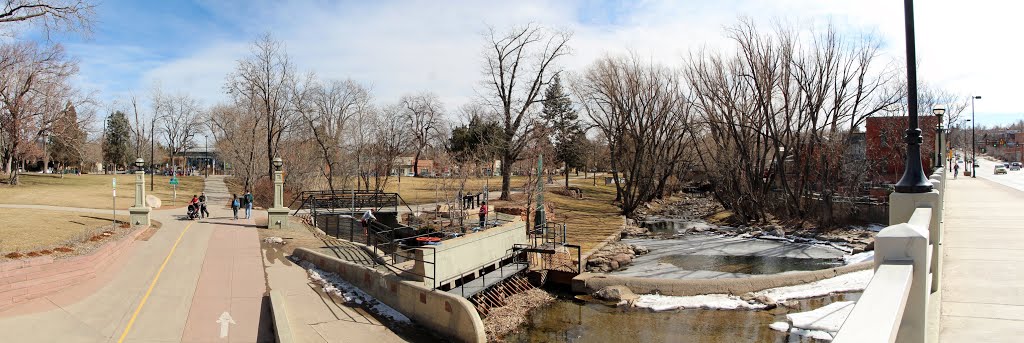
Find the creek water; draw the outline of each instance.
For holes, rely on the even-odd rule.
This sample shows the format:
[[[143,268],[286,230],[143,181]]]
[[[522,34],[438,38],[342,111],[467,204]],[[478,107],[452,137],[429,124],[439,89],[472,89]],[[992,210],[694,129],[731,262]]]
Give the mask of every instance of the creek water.
[[[800,271],[817,270],[836,267],[842,265],[841,261],[828,259],[783,257],[775,256],[756,256],[746,255],[742,256],[730,255],[672,255],[659,258],[659,262],[671,264],[683,270],[696,270],[717,271],[730,273],[751,274],[772,274],[790,271]]]
[[[505,337],[505,342],[693,342],[816,342],[814,339],[772,330],[768,326],[775,321],[785,321],[785,314],[813,310],[837,301],[857,300],[861,293],[844,293],[815,298],[799,300],[796,308],[789,309],[781,307],[771,310],[723,310],[689,309],[655,312],[644,309],[619,308],[598,303],[583,301],[563,292],[558,294],[558,299],[550,304],[532,311],[526,323],[515,332]]]

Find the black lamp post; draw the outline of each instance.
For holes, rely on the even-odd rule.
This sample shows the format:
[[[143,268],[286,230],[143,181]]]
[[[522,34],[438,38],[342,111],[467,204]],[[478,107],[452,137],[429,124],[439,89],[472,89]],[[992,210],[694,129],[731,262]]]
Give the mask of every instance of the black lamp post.
[[[933,114],[937,117],[937,122],[935,130],[935,144],[936,148],[935,155],[935,166],[939,168],[943,167],[943,161],[942,152],[944,148],[942,143],[943,121],[943,116],[947,108],[943,105],[937,105],[932,110]]]
[[[971,162],[972,178],[976,178],[975,166],[977,162],[976,161],[976,146],[975,129],[976,123],[974,120],[975,116],[974,101],[976,99],[981,99],[981,96],[972,96],[971,100],[972,108],[972,119],[970,120],[972,123],[972,155]]]
[[[905,16],[906,52],[908,96],[907,101],[908,105],[909,123],[905,138],[907,145],[907,154],[903,176],[895,186],[895,191],[899,193],[926,193],[932,191],[932,185],[928,180],[923,170],[921,158],[920,147],[922,140],[918,119],[917,89],[916,70],[916,58],[914,28],[913,0],[904,0]]]

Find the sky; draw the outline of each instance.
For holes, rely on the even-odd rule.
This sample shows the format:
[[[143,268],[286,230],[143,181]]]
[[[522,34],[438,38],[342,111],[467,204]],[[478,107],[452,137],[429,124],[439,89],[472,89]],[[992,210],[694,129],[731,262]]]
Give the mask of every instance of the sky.
[[[61,43],[80,64],[79,85],[101,101],[101,113],[125,106],[133,94],[144,100],[157,85],[166,93],[188,93],[207,106],[226,101],[223,82],[238,60],[247,57],[251,41],[267,31],[283,43],[300,72],[314,72],[322,80],[351,78],[370,87],[378,104],[395,102],[404,94],[430,91],[438,94],[452,118],[461,105],[477,98],[482,91],[484,33],[490,25],[500,31],[515,25],[533,23],[572,32],[572,54],[558,62],[566,71],[581,71],[600,56],[632,53],[669,66],[681,66],[688,54],[698,49],[730,46],[723,31],[744,16],[764,25],[779,20],[811,26],[831,21],[850,34],[872,32],[884,39],[883,58],[903,60],[905,54],[902,0],[684,0],[616,1],[612,0],[516,1],[254,1],[232,0],[156,1],[100,0],[94,32],[88,37],[65,35],[50,38]],[[1024,55],[1019,21],[1024,2],[981,0],[970,1],[932,0],[915,3],[918,80],[961,94],[983,96],[975,102],[977,124],[990,125],[1024,119],[1024,106],[1015,100],[1024,92],[1024,70],[1018,60]]]

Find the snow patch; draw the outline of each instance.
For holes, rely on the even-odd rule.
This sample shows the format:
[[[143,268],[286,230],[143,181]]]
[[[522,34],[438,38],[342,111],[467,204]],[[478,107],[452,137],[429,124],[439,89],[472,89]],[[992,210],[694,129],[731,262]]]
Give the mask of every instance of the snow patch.
[[[864,290],[871,279],[873,275],[873,270],[865,270],[840,275],[835,277],[806,284],[775,288],[754,293],[757,295],[763,295],[775,302],[782,302],[793,299],[799,299],[823,296],[835,293],[860,291]]]
[[[790,324],[787,322],[775,322],[771,324],[768,327],[774,330],[784,332],[788,332],[790,328]]]
[[[387,305],[378,301],[368,294],[344,280],[334,273],[324,271],[319,269],[312,263],[308,261],[302,261],[297,263],[307,270],[308,278],[321,287],[324,292],[338,297],[351,304],[360,305],[366,304],[365,307],[376,314],[389,319],[394,322],[404,324],[411,324],[411,320],[401,313]]]
[[[796,328],[793,328],[789,330],[791,334],[798,335],[820,340],[830,341],[834,339],[833,335],[828,332],[816,330],[808,330]]]
[[[838,332],[844,322],[854,307],[855,301],[839,301],[814,310],[803,312],[787,314],[786,318],[791,321],[794,328],[810,330],[826,331],[832,333]]]
[[[845,264],[847,265],[874,260],[874,251],[868,251],[860,253],[843,257]]]
[[[691,309],[695,308],[732,310],[737,309],[765,309],[766,305],[755,302],[748,302],[743,300],[736,296],[721,294],[715,294],[691,296],[668,296],[654,294],[650,295],[642,295],[632,304],[637,307],[646,308],[656,311],[662,311],[678,309]]]
[[[283,238],[279,237],[268,237],[264,239],[264,242],[270,244],[274,244],[285,245],[286,243]]]

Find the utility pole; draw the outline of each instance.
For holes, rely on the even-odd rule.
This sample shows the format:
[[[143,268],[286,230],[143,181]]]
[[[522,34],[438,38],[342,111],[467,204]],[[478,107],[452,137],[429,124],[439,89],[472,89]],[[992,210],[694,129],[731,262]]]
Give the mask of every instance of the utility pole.
[[[974,99],[981,99],[981,96],[972,96],[971,100],[972,114],[972,155],[971,162],[972,178],[976,178],[976,172],[975,168],[976,160],[976,142],[975,129],[976,125],[975,116],[975,112]]]

